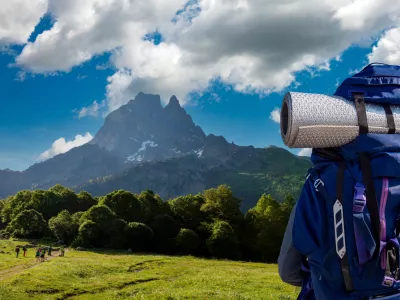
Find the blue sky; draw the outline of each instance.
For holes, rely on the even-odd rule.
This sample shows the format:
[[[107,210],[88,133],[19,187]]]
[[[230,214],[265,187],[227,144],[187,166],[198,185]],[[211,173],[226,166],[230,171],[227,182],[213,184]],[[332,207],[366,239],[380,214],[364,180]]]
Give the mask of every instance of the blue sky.
[[[56,50],[40,49],[49,40],[39,43],[40,35],[53,29],[55,23],[63,18],[62,12],[54,8],[53,17],[48,13],[35,22],[28,39],[23,43],[1,43],[0,62],[1,101],[2,107],[0,111],[0,169],[24,170],[35,162],[42,153],[52,147],[53,142],[61,138],[72,142],[77,135],[85,135],[87,132],[94,136],[104,121],[102,114],[78,118],[78,111],[84,107],[89,107],[94,101],[104,104],[104,109],[117,101],[112,94],[115,74],[131,66],[128,78],[140,78],[142,70],[132,68],[132,58],[126,56],[127,48],[132,52],[136,50],[127,42],[117,47],[107,45],[100,50],[92,50],[89,45],[74,45],[90,53],[90,57],[78,62],[69,62],[66,51],[65,62],[55,60],[51,55],[56,56],[75,41],[71,40],[64,48],[61,44]],[[274,145],[284,147],[279,132],[279,124],[270,119],[270,112],[279,107],[284,94],[287,90],[331,94],[335,91],[337,84],[368,63],[368,55],[373,51],[386,27],[380,28],[367,43],[351,43],[351,37],[347,46],[341,46],[330,54],[324,49],[313,55],[320,59],[308,64],[308,71],[303,66],[293,70],[296,85],[293,81],[282,88],[275,82],[269,83],[275,91],[263,96],[255,90],[246,93],[240,92],[236,85],[247,80],[247,77],[233,76],[225,77],[225,64],[209,73],[220,73],[220,80],[206,80],[211,75],[192,70],[191,81],[197,80],[197,76],[206,78],[199,84],[203,96],[181,102],[196,123],[208,134],[222,135],[229,141],[241,145],[252,145],[259,147]],[[161,93],[164,100],[176,93],[181,101],[186,90],[181,91],[181,87],[187,84],[174,81],[175,86],[166,88],[158,75],[142,87],[144,92]],[[255,77],[255,71],[251,70],[247,84],[262,84],[280,70],[276,63],[266,62],[259,63],[265,78]],[[118,103],[134,98],[141,87],[131,83],[129,89],[124,90]],[[149,31],[141,38],[151,40],[157,45],[164,42],[164,36]],[[27,44],[39,47],[35,55],[35,47],[31,52],[21,53]],[[190,44],[188,39],[184,45],[188,53],[196,53],[197,49],[190,49]],[[177,50],[172,46],[167,49],[170,61]],[[198,8],[195,15],[190,15],[187,8],[189,16],[184,21],[190,20],[199,14]],[[165,30],[164,35],[170,39],[174,36]],[[266,74],[269,64],[274,65],[273,70]],[[115,54],[119,47],[123,49],[119,55]],[[281,58],[283,70],[286,58]],[[42,58],[36,59],[40,53],[45,53]],[[298,153],[300,149],[292,149],[292,153]],[[153,26],[153,32],[158,30],[158,26]],[[156,56],[162,60],[161,52]],[[192,37],[198,33],[193,30]],[[243,60],[236,60],[240,65]],[[288,61],[293,58],[288,56]]]

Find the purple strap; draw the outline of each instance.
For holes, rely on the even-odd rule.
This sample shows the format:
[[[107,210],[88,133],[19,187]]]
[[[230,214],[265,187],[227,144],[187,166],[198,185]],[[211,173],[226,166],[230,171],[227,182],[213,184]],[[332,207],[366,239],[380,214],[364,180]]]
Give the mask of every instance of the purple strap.
[[[362,214],[364,210],[366,203],[365,189],[364,185],[360,183],[356,183],[354,187],[355,191],[353,201],[353,222],[355,238],[356,245],[358,256],[359,261],[359,265],[362,266],[370,259],[370,255],[363,235],[360,230],[359,222],[365,222],[361,217],[356,214]]]

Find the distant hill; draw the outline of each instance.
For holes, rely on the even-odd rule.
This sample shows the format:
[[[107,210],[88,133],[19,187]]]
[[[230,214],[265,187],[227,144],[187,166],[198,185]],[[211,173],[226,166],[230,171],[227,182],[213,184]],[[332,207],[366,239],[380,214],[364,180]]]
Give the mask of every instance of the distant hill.
[[[108,115],[102,127],[91,142],[48,160],[34,165],[23,172],[15,172],[8,170],[0,171],[0,199],[23,189],[46,189],[58,183],[76,190],[86,190],[95,195],[103,195],[116,189],[125,189],[134,192],[150,189],[167,199],[181,195],[200,192],[205,189],[225,183],[231,186],[236,196],[243,199],[243,208],[246,209],[254,205],[262,193],[269,193],[281,200],[288,192],[297,197],[304,180],[304,175],[311,163],[309,159],[296,156],[285,150],[277,147],[259,148],[238,146],[227,142],[222,136],[206,135],[200,127],[194,124],[193,120],[180,105],[175,96],[171,97],[170,102],[162,108],[160,96],[139,93],[136,98]]]

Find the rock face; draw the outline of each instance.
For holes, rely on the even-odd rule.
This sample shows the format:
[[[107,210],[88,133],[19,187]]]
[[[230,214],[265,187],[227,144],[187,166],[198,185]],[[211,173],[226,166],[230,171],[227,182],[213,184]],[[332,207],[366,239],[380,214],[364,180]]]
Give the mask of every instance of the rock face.
[[[206,136],[200,127],[196,126],[192,119],[180,105],[179,102],[175,96],[171,97],[169,104],[162,108],[160,96],[139,93],[135,99],[108,115],[103,126],[91,142],[119,157],[127,163],[135,164],[148,161],[158,161],[167,159],[201,152],[203,148]]]
[[[166,107],[162,107],[160,96],[140,93],[135,98],[107,116],[103,125],[90,143],[80,146],[46,161],[32,166],[23,172],[15,172],[8,170],[0,171],[0,198],[13,194],[23,189],[46,189],[58,184],[73,188],[77,191],[86,190],[99,196],[120,188],[135,192],[150,189],[159,194],[165,199],[189,193],[197,193],[220,184],[229,184],[237,196],[242,197],[246,208],[251,207],[262,193],[270,193],[281,199],[287,191],[295,195],[301,187],[303,176],[310,164],[308,160],[292,155],[288,151],[275,147],[260,149],[251,146],[245,147],[229,143],[222,136],[206,135],[200,127],[194,124],[193,120],[180,105],[178,99],[173,95]]]

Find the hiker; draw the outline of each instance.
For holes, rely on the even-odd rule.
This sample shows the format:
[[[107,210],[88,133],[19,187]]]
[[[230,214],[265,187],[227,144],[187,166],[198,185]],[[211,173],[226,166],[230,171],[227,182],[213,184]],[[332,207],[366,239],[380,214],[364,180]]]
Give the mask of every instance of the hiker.
[[[39,247],[36,251],[36,256],[35,254],[36,260],[36,261],[40,261],[40,257],[41,251]]]
[[[52,247],[50,246],[49,245],[48,254],[50,257],[51,255]]]
[[[65,252],[63,245],[60,249],[61,255],[63,258],[64,254],[64,250]]]
[[[396,92],[400,87],[400,66],[371,64],[339,86],[335,95],[355,101],[358,115],[359,137],[339,148],[313,148],[311,158],[313,166],[308,173],[299,198],[291,213],[282,244],[278,261],[279,275],[283,281],[294,286],[302,286],[298,299],[339,300],[400,299],[400,146],[400,135],[393,134],[396,130],[391,105],[400,105],[400,95]],[[370,102],[386,103],[381,112],[386,119],[388,132],[370,134],[365,105]],[[341,138],[338,133],[335,138]]]
[[[45,251],[46,253],[44,246],[42,250],[41,251],[40,256],[42,263],[45,259]]]
[[[23,256],[26,257],[27,247],[25,246],[23,246]]]
[[[20,250],[20,248],[18,245],[15,250],[16,254],[16,258],[18,258]]]

